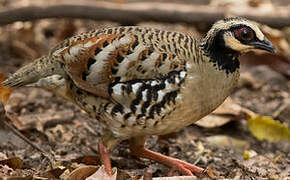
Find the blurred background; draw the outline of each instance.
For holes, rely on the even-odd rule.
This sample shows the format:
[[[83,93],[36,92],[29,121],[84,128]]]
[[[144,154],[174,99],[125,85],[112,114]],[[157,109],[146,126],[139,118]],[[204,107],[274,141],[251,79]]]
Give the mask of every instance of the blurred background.
[[[164,137],[152,137],[147,144],[148,148],[165,154],[183,159],[202,167],[210,166],[218,179],[229,178],[246,179],[251,177],[277,179],[289,178],[290,166],[290,145],[289,141],[290,103],[290,0],[159,0],[155,1],[123,0],[100,1],[95,0],[0,0],[0,73],[9,74],[30,61],[45,54],[59,42],[76,34],[94,29],[109,27],[129,25],[152,27],[189,34],[198,39],[204,36],[207,31],[214,22],[225,17],[240,16],[248,18],[259,23],[262,30],[269,40],[273,42],[277,50],[276,55],[260,51],[251,52],[241,57],[241,77],[238,86],[231,97],[216,111],[197,123],[186,128],[181,132]],[[14,91],[5,109],[14,114],[16,118],[9,120],[9,124],[22,133],[28,140],[56,158],[57,166],[49,169],[49,161],[34,147],[28,145],[5,124],[4,109],[0,107],[0,177],[9,176],[16,176],[29,177],[36,176],[60,179],[68,178],[73,170],[83,165],[99,165],[97,154],[97,140],[102,132],[102,127],[96,122],[90,120],[86,113],[71,104],[49,92],[41,89],[30,88]],[[135,160],[129,153],[128,145],[125,141],[113,152],[112,159],[113,166],[118,168],[118,179],[138,178],[148,173],[154,177],[166,176],[168,169],[162,165],[148,161]],[[85,174],[90,174],[88,170],[80,170]]]

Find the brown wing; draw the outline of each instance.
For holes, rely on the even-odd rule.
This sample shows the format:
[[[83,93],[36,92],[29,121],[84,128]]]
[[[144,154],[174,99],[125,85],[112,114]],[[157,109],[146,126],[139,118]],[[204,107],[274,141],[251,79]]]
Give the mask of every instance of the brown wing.
[[[184,69],[184,59],[180,60],[174,53],[166,51],[166,49],[158,48],[158,43],[162,44],[162,42],[158,42],[153,39],[148,41],[142,33],[110,34],[101,33],[94,37],[88,38],[84,40],[75,41],[72,45],[62,50],[61,55],[66,72],[78,87],[94,94],[109,99],[108,88],[111,83],[118,82],[124,82],[136,79],[155,79],[165,75],[172,71],[176,71]]]

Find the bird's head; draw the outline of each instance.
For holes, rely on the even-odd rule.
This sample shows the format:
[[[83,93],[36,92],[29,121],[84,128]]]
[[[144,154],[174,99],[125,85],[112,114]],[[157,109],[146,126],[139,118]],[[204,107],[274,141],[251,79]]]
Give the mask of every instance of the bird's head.
[[[232,18],[227,18],[216,22],[208,32],[205,38],[203,39],[204,43],[208,43],[212,45],[220,48],[225,48],[234,51],[238,53],[242,53],[246,52],[250,50],[257,49],[265,50],[269,52],[274,52],[275,50],[273,45],[264,35],[259,28],[256,23],[240,17],[236,17]]]
[[[201,41],[201,45],[206,55],[210,57],[211,61],[213,61],[219,65],[229,66],[225,68],[223,67],[220,69],[228,69],[229,73],[233,71],[239,67],[239,63],[235,61],[239,55],[254,49],[258,49],[265,50],[269,52],[274,52],[275,50],[273,45],[264,35],[261,31],[257,24],[249,20],[239,17],[235,17],[233,18],[227,18],[216,22]]]

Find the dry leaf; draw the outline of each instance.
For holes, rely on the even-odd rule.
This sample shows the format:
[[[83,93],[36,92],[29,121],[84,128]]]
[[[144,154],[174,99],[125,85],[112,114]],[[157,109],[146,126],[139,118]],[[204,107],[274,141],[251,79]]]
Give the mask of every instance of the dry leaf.
[[[34,180],[38,178],[31,176],[22,177],[24,176],[11,176],[9,177],[0,177],[1,180]]]
[[[13,169],[6,165],[1,165],[0,168],[1,173],[8,174],[8,173],[13,171]]]
[[[65,167],[58,167],[56,168],[55,168],[45,172],[42,174],[43,178],[56,179],[58,179],[66,169]]]
[[[79,164],[81,163],[87,165],[98,165],[100,164],[100,160],[98,156],[90,155],[86,155],[88,156],[83,156],[73,160],[71,161]]]
[[[1,102],[5,105],[6,104],[12,91],[12,89],[10,88],[4,87],[2,84],[2,83],[6,78],[4,74],[0,74],[0,104]]]
[[[67,180],[83,180],[88,177],[90,176],[98,170],[98,166],[82,166],[72,171],[68,177]]]
[[[1,165],[6,165],[13,169],[19,169],[23,168],[24,164],[22,160],[18,157],[13,157],[8,159],[2,160],[0,162]]]
[[[245,150],[243,156],[244,160],[250,159],[251,158],[257,156],[257,152],[256,152],[253,150]]]
[[[104,166],[101,166],[95,173],[85,179],[88,180],[116,180],[117,176],[117,169],[115,168],[112,169],[113,173],[112,171],[113,175],[111,176],[109,176],[106,172]]]
[[[210,136],[206,138],[207,140],[210,144],[214,144],[218,146],[229,146],[234,147],[240,149],[244,149],[248,147],[249,145],[249,143],[247,141],[241,140],[227,136],[223,135],[217,135],[213,136]]]
[[[207,167],[206,170],[207,174],[211,179],[215,179],[216,177],[213,172],[211,168],[212,167]]]
[[[240,114],[242,109],[238,104],[234,103],[232,99],[231,98],[227,98],[224,103],[220,106],[213,112],[210,115],[206,116],[195,123],[197,125],[201,127],[208,128],[213,128],[222,126],[226,124],[232,120],[237,118]]]
[[[290,140],[290,132],[288,126],[285,125],[276,120],[274,120],[270,117],[262,117],[257,115],[255,116],[252,115],[251,118],[248,119],[247,124],[248,128],[250,131],[257,139],[262,140],[266,140],[271,142],[275,142],[283,140]]]

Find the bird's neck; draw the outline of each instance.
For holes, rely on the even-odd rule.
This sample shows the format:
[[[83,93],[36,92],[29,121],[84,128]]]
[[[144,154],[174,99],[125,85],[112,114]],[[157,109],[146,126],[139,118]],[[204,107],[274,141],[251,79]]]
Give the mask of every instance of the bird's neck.
[[[217,70],[223,71],[227,74],[231,74],[235,72],[239,69],[240,65],[239,59],[238,58],[241,54],[238,52],[225,47],[224,41],[220,37],[216,37],[212,39],[202,39],[200,46],[203,51],[203,55],[207,56],[210,62],[215,66]]]

